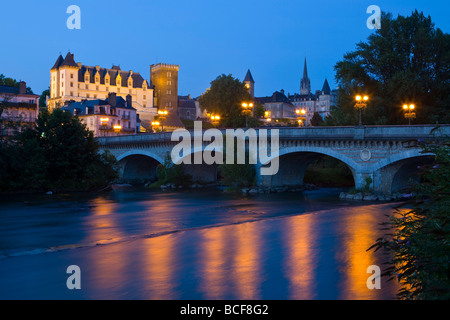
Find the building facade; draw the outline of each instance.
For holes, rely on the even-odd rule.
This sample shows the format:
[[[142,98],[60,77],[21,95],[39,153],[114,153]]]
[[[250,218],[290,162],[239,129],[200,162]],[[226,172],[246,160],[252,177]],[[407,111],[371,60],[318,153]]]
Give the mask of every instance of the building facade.
[[[132,107],[132,99],[131,95],[127,95],[125,99],[113,93],[109,93],[107,99],[103,99],[75,101],[67,101],[65,106],[62,107],[62,110],[69,112],[73,115],[78,117],[96,137],[125,135],[136,134],[139,130],[139,117],[137,114],[136,109]]]
[[[64,106],[67,101],[72,101],[79,102],[85,100],[98,100],[107,99],[109,93],[114,93],[119,97],[125,98],[129,95],[131,97],[133,105],[137,111],[144,126],[149,127],[157,112],[153,102],[153,98],[154,92],[148,81],[143,78],[138,72],[121,70],[119,66],[113,66],[109,69],[98,66],[89,66],[79,63],[75,63],[74,54],[69,52],[64,59],[60,54],[50,72],[50,96],[47,102],[48,107],[50,111],[56,108]]]
[[[0,115],[3,125],[5,122],[18,123],[35,123],[39,114],[39,95],[37,95],[27,92],[27,87],[25,82],[21,81],[19,84],[19,88],[11,86],[0,85],[0,104],[2,111]],[[5,124],[2,129],[2,135],[12,135],[14,130]]]

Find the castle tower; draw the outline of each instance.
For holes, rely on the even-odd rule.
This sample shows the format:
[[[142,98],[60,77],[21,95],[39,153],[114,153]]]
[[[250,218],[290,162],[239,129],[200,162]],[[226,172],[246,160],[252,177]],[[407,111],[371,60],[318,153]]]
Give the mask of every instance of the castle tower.
[[[243,82],[245,85],[250,94],[254,97],[254,87],[255,81],[254,81],[251,73],[249,69],[245,77]]]
[[[62,106],[65,100],[69,100],[79,95],[78,94],[78,75],[79,65],[74,60],[74,55],[69,52],[63,60],[61,54],[50,71],[50,98],[48,102],[49,111]]]
[[[303,78],[301,79],[300,90],[300,94],[303,95],[307,95],[311,93],[311,87],[310,80],[308,77],[307,69],[306,58],[305,59],[304,63]]]
[[[158,63],[150,66],[150,79],[151,83],[154,87],[154,105],[161,109],[166,109],[172,113],[177,113],[178,95],[178,77],[179,65],[177,65]]]

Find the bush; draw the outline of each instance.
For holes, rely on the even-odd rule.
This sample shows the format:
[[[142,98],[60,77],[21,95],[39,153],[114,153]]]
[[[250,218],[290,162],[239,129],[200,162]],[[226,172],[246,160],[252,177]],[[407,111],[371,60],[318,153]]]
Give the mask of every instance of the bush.
[[[392,237],[387,236],[379,239],[370,249],[383,249],[390,253],[391,257],[388,268],[384,274],[397,279],[402,286],[398,294],[400,299],[439,299],[446,300],[450,299],[450,215],[449,211],[450,205],[450,151],[449,142],[444,143],[423,145],[424,152],[430,152],[435,154],[435,160],[432,165],[423,167],[423,181],[416,186],[417,198],[407,204],[411,205],[413,209],[397,208],[395,213],[385,225],[387,229],[393,231]]]

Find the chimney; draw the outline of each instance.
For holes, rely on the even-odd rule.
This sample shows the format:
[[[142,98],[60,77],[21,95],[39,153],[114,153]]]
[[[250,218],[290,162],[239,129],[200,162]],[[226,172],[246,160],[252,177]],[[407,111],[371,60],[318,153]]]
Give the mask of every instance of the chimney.
[[[26,94],[26,82],[22,81],[20,81],[19,84],[19,94]]]
[[[116,107],[116,93],[112,92],[111,91],[108,95],[108,104],[112,107]]]
[[[132,97],[129,93],[126,97],[126,106],[128,107],[132,107]]]

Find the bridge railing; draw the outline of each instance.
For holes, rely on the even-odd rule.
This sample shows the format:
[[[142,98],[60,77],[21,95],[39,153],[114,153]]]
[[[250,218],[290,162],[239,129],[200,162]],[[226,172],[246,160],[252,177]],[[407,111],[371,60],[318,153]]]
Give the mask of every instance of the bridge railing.
[[[255,131],[267,129],[270,137],[270,130],[279,129],[279,136],[281,140],[297,139],[304,140],[397,140],[420,139],[428,139],[434,137],[431,133],[436,127],[436,125],[408,125],[404,126],[360,126],[318,127],[310,127],[288,128],[272,127],[256,128]],[[129,135],[106,137],[98,138],[100,144],[103,145],[133,143],[133,144],[171,141],[172,132],[160,132],[158,133],[142,133]],[[450,136],[450,125],[440,125],[440,129],[434,130],[434,136]],[[224,135],[227,129],[220,129]]]

